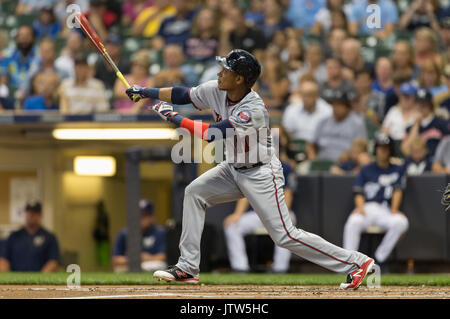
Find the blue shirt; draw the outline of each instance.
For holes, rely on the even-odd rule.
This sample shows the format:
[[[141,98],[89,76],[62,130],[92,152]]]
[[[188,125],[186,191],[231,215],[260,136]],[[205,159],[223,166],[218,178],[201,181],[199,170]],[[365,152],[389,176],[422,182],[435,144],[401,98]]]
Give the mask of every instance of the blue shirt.
[[[405,163],[404,161],[403,168],[404,170],[406,175],[421,175],[422,173],[431,171],[432,164],[431,157],[427,156],[418,162],[416,162],[411,158],[409,157],[405,158]]]
[[[146,252],[153,255],[153,254],[164,253],[166,252],[166,238],[164,229],[158,225],[154,225],[145,231],[142,235],[142,252]],[[115,244],[113,251],[113,256],[122,256],[126,255],[126,245],[127,229],[122,229],[117,236]]]
[[[45,102],[44,97],[41,95],[37,95],[29,97],[25,101],[24,106],[24,110],[33,110],[37,111],[54,110],[58,110],[59,108],[58,104],[46,105]]]
[[[32,26],[37,38],[46,37],[54,38],[61,32],[62,28],[59,22],[55,22],[51,24],[45,24],[43,23],[39,20],[35,20]]]
[[[190,36],[190,31],[193,20],[196,14],[196,11],[190,11],[186,16],[181,19],[175,16],[172,16],[164,19],[161,24],[157,35],[163,37],[166,45],[169,44],[177,44],[182,45]]]
[[[369,4],[368,0],[359,0],[352,2],[351,7],[351,12],[348,20],[351,23],[357,22],[359,27],[359,34],[365,35],[369,35],[373,34],[382,30],[386,27],[386,24],[397,24],[399,20],[398,11],[396,5],[390,0],[379,0],[376,5],[380,8],[379,13],[380,23],[380,27],[372,27],[366,22],[373,22],[377,20],[371,17],[377,12],[368,8]]]
[[[27,73],[30,67],[36,56],[36,48],[33,48],[27,56],[23,56],[23,55],[19,50],[15,50],[11,56],[4,59],[0,62],[0,75],[7,75],[9,78],[9,85],[17,89],[21,84],[27,77]]]
[[[56,237],[45,229],[41,228],[34,234],[30,235],[25,228],[19,230],[12,233],[8,238],[4,246],[3,257],[9,261],[11,271],[32,272],[41,271],[42,268],[48,261],[53,260],[59,263],[60,259],[58,243]]]
[[[394,189],[404,189],[405,185],[405,176],[403,167],[398,165],[390,164],[388,168],[381,168],[374,162],[363,167],[358,175],[353,189],[355,193],[364,195],[366,202],[377,202],[381,203],[384,202],[391,203],[392,196]]]
[[[438,145],[441,139],[446,136],[450,134],[450,120],[445,120],[441,118],[434,117],[429,124],[425,126],[419,125],[419,135],[426,140],[428,151],[428,155],[433,159],[435,153]],[[406,130],[408,135],[413,125],[410,125]]]
[[[318,11],[326,6],[326,0],[290,0],[285,16],[289,21],[295,28],[308,29],[313,26],[315,22],[315,17]],[[304,31],[310,31],[306,30]]]
[[[390,95],[390,94],[394,93],[394,88],[392,85],[390,88],[386,89],[381,87],[377,79],[372,82],[371,88],[372,90],[380,92],[386,95]]]

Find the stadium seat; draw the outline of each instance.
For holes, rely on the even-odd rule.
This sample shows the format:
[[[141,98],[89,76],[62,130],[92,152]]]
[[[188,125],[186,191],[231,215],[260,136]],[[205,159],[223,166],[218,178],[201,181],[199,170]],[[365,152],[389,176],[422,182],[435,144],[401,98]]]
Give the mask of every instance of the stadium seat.
[[[298,162],[300,162],[306,159],[306,141],[302,139],[295,139],[289,142],[287,153],[288,157],[293,158]]]
[[[335,162],[330,160],[322,159],[317,159],[312,161],[311,161],[309,169],[310,172],[316,171],[317,172],[327,172],[330,170],[331,166],[335,164]]]

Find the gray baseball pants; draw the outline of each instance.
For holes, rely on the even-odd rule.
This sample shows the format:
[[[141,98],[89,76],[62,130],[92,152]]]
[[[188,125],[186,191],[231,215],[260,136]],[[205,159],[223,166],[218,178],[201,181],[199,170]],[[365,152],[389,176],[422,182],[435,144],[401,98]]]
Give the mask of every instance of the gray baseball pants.
[[[293,253],[309,261],[335,272],[342,273],[349,273],[359,268],[369,257],[356,251],[347,250],[334,245],[318,236],[295,227],[292,222],[285,201],[283,189],[284,181],[282,166],[277,157],[273,156],[270,162],[259,167],[241,170],[235,169],[231,164],[223,162],[197,178],[186,187],[183,208],[182,233],[180,240],[180,256],[176,266],[195,277],[199,274],[200,254],[200,244],[205,218],[206,208],[217,204],[236,200],[245,196],[253,208],[276,245],[288,249]]]

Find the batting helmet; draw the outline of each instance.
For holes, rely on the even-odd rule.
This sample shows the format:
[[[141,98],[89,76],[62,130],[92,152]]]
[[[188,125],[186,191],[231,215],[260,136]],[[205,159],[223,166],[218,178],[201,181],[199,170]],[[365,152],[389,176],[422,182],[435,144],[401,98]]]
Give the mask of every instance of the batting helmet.
[[[388,135],[382,132],[378,132],[375,136],[375,151],[378,146],[389,146],[391,156],[394,155],[395,151],[395,145],[393,139]]]
[[[253,55],[246,51],[241,49],[235,49],[230,52],[226,57],[221,56],[217,56],[216,60],[219,64],[225,68],[238,74],[244,77],[246,86],[250,89],[252,87],[260,75],[261,71],[261,65]]]

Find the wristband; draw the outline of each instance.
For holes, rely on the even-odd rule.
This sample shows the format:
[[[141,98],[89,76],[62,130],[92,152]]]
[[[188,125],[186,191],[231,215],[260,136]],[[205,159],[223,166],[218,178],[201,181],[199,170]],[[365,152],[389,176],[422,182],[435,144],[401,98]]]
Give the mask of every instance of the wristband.
[[[159,88],[144,88],[142,94],[143,92],[143,96],[154,99],[159,99]]]

